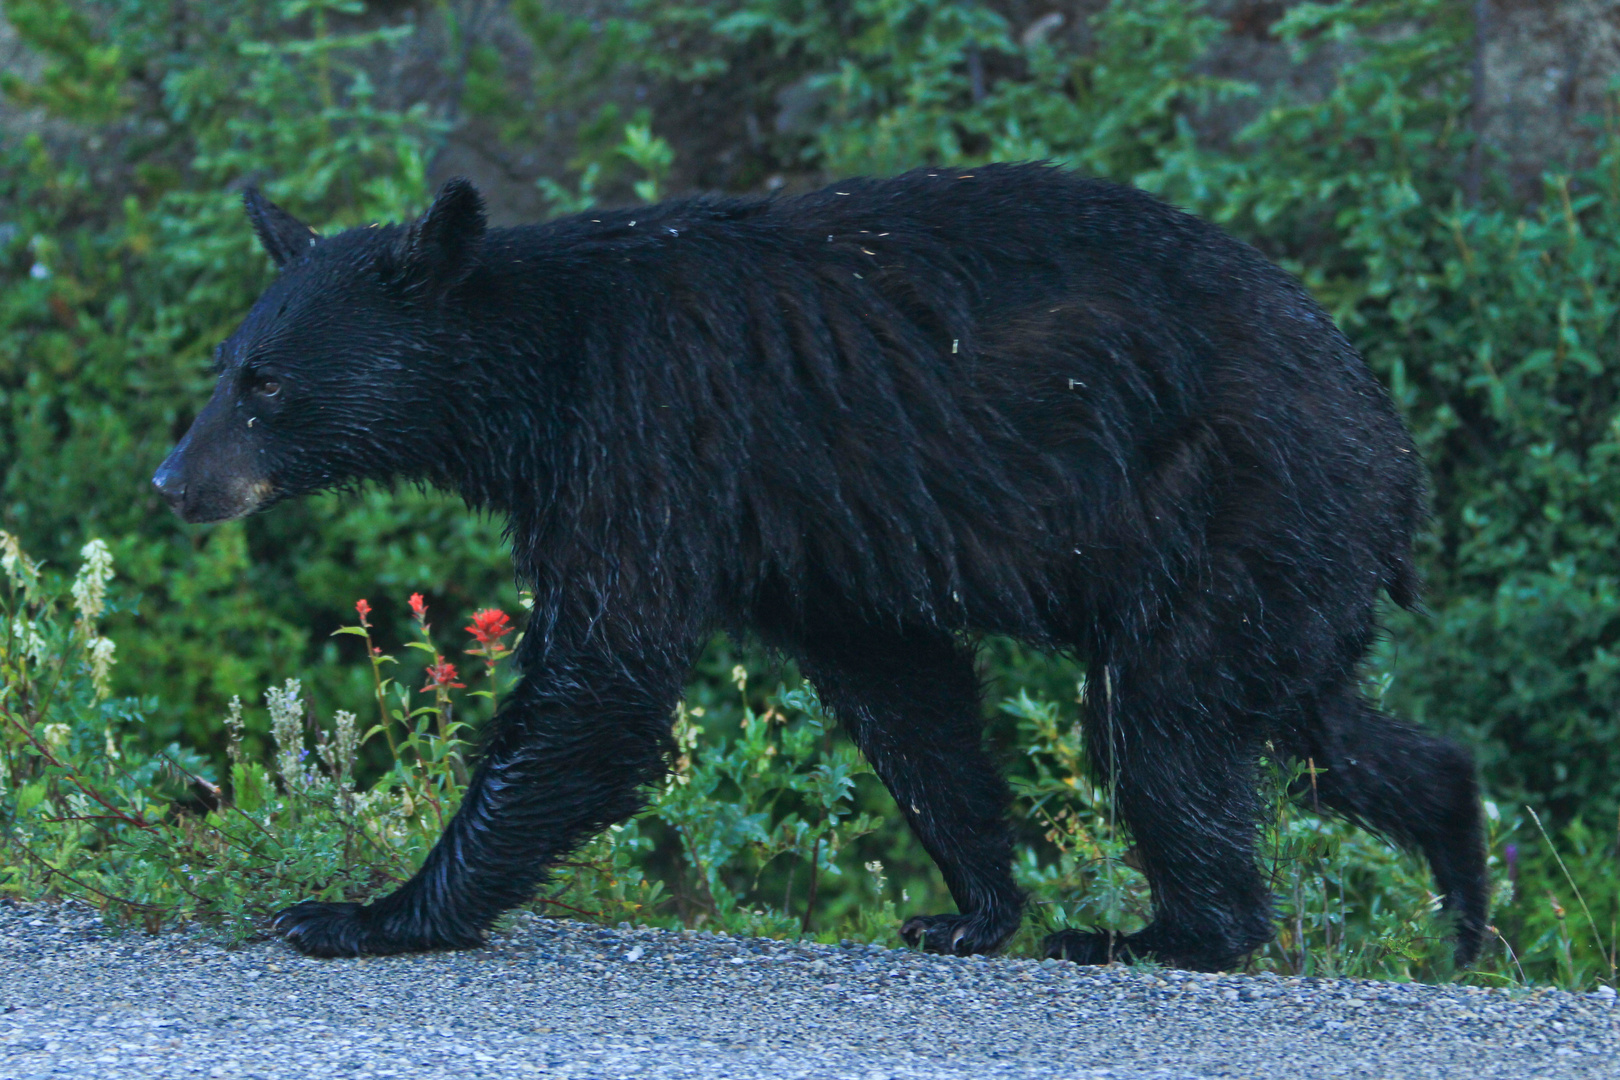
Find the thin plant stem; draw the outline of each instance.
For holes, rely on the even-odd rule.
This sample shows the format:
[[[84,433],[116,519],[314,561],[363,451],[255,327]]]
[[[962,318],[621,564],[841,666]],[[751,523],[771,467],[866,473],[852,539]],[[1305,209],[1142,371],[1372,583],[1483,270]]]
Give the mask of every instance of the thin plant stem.
[[[374,693],[379,709],[380,726],[388,743],[392,760],[398,760],[398,748],[392,732],[391,720],[386,703],[386,694],[381,675],[381,658],[374,648],[368,626],[362,617],[361,628],[364,632],[365,649],[372,668],[374,680]]]
[[[1521,985],[1528,986],[1529,982],[1515,951],[1508,940],[1495,925],[1491,925],[1487,927],[1501,941],[1509,958],[1518,972]]]
[[[1614,954],[1610,952],[1606,954],[1602,935],[1579,887],[1574,880],[1559,852],[1545,829],[1541,820],[1533,807],[1527,805],[1526,808],[1536,825],[1565,878],[1570,885],[1592,930],[1599,953],[1607,962],[1611,984],[1616,980],[1616,966]],[[1571,970],[1571,982],[1573,982],[1573,974]],[[1560,926],[1563,918],[1560,914]]]
[[[801,923],[801,935],[809,933],[815,904],[818,884],[819,852],[821,837],[817,836],[813,844],[810,862],[810,878],[808,886],[806,906]]]

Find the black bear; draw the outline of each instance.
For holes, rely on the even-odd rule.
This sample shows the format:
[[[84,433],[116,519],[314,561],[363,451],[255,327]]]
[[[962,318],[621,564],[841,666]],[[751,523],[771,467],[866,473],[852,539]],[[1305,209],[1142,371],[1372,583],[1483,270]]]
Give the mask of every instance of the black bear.
[[[441,486],[506,517],[518,572],[536,598],[519,657],[525,677],[495,718],[460,810],[415,878],[371,905],[304,902],[278,915],[278,929],[305,954],[340,955],[475,946],[498,914],[530,897],[550,865],[601,828],[634,814],[666,768],[672,717],[696,649],[717,629],[757,636],[797,661],[874,768],[943,874],[960,912],[910,918],[901,933],[927,950],[963,954],[996,951],[1019,927],[1024,901],[1010,874],[1009,791],[984,750],[975,638],[998,633],[1084,659],[1092,678],[1091,760],[1111,783],[1152,889],[1154,920],[1136,934],[1064,930],[1048,939],[1049,954],[1084,962],[1137,956],[1204,970],[1230,966],[1273,934],[1268,891],[1257,868],[1258,760],[1267,747],[1315,763],[1319,804],[1425,853],[1454,922],[1460,961],[1476,955],[1485,923],[1486,886],[1479,798],[1468,753],[1374,709],[1356,690],[1381,589],[1402,606],[1417,602],[1411,540],[1425,513],[1423,467],[1389,397],[1327,315],[1295,281],[1248,246],[1146,194],[1037,163],[914,171],[893,179],[855,179],[791,199],[697,198],[491,230],[473,185],[453,179],[418,221],[320,235],[250,190],[247,213],[280,274],[218,353],[218,387],[153,481],[185,521],[227,520],[320,487],[399,478]]]

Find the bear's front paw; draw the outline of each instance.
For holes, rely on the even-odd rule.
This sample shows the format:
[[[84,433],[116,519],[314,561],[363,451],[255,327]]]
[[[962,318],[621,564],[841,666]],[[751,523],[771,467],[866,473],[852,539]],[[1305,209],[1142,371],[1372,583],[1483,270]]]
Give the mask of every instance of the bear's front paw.
[[[271,924],[272,930],[283,937],[291,946],[305,955],[323,957],[353,956],[381,951],[371,945],[367,907],[357,903],[306,901],[283,910],[274,917]]]
[[[479,947],[485,938],[477,928],[460,926],[445,918],[431,919],[412,915],[413,908],[398,901],[395,895],[369,905],[341,902],[304,901],[282,911],[272,919],[272,930],[282,936],[292,947],[308,956],[329,957],[394,954],[408,952]]]
[[[1017,929],[1016,920],[1009,928],[1004,922],[982,913],[969,914],[916,916],[906,921],[900,929],[901,938],[912,947],[920,947],[927,952],[963,956],[995,953]]]

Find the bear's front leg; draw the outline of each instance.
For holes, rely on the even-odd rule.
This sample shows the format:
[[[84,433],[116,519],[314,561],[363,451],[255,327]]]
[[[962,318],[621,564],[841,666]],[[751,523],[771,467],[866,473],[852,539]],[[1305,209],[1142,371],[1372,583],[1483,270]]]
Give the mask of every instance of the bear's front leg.
[[[298,951],[315,956],[347,956],[472,947],[481,944],[490,925],[503,912],[531,898],[549,865],[607,826],[630,817],[644,806],[643,788],[663,775],[669,757],[671,716],[679,695],[685,664],[594,658],[565,664],[548,659],[546,673],[525,679],[502,709],[457,813],[417,874],[397,891],[368,905],[306,901],[278,913],[272,926]]]

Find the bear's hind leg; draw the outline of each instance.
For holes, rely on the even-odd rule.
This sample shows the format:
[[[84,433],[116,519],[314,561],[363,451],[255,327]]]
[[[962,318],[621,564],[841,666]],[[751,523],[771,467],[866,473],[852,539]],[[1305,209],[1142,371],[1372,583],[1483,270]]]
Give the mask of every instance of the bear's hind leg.
[[[1257,749],[1227,702],[1198,701],[1190,689],[1174,692],[1173,663],[1139,665],[1121,678],[1116,667],[1106,669],[1088,732],[1092,765],[1103,781],[1112,778],[1117,809],[1127,825],[1152,892],[1154,918],[1144,929],[1132,934],[1065,930],[1050,935],[1045,942],[1047,956],[1091,964],[1147,958],[1195,970],[1219,970],[1230,967],[1273,935],[1269,892],[1255,863],[1259,813],[1256,770]]]
[[[971,651],[943,632],[926,631],[904,634],[890,628],[852,631],[837,625],[823,633],[807,634],[791,647],[822,699],[849,733],[896,801],[907,822],[940,869],[960,913],[912,917],[901,929],[902,938],[931,952],[965,955],[995,952],[1017,931],[1022,919],[1023,897],[1011,878],[1011,838],[1005,815],[1011,792],[983,749],[980,689]]]
[[[1428,862],[1448,911],[1454,919],[1457,964],[1466,965],[1478,955],[1486,928],[1488,891],[1481,801],[1471,755],[1464,748],[1382,713],[1351,690],[1327,697],[1319,711],[1320,728],[1308,740],[1316,745],[1300,755],[1316,767],[1313,793],[1310,777],[1302,778],[1295,795],[1308,806],[1314,802],[1405,847],[1421,849]]]

